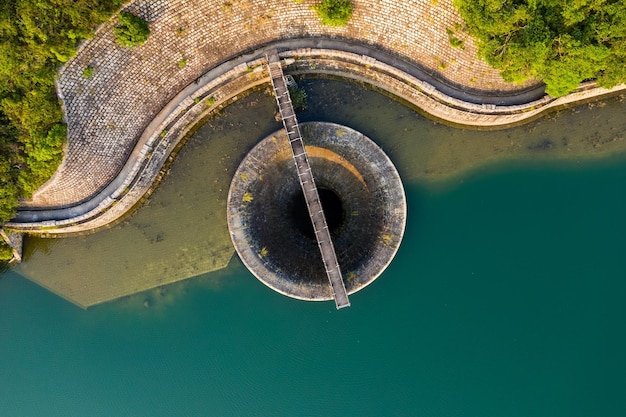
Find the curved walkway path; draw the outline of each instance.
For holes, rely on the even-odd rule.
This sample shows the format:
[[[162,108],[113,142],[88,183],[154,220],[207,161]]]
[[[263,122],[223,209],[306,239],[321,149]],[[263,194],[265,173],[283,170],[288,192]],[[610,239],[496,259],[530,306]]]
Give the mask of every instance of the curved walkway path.
[[[461,22],[450,0],[398,2],[394,0],[354,0],[354,14],[346,28],[323,27],[311,7],[316,1],[256,0],[136,0],[125,7],[150,22],[152,34],[145,44],[131,50],[115,44],[112,30],[116,18],[98,30],[94,38],[84,43],[76,56],[59,73],[58,92],[63,101],[68,127],[68,142],[64,160],[57,173],[26,202],[9,228],[35,233],[74,233],[102,226],[118,218],[140,200],[154,181],[167,157],[196,120],[249,88],[270,81],[263,69],[261,58],[267,48],[279,48],[282,58],[305,57],[294,64],[293,71],[349,75],[390,91],[443,119],[487,125],[510,123],[533,114],[554,103],[538,85],[517,86],[504,82],[495,71],[476,58],[476,50],[470,39],[465,39],[465,49],[456,49],[450,46],[446,30]],[[94,76],[87,80],[81,75],[86,67],[94,68]]]

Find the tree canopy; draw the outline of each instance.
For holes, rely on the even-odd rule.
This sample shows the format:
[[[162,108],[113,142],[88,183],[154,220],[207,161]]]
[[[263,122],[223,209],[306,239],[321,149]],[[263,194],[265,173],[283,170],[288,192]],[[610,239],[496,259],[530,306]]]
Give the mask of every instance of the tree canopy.
[[[454,0],[455,5],[466,22],[467,30],[476,40],[480,56],[495,68],[500,69],[502,77],[507,81],[522,83],[530,78],[545,81],[547,94],[557,97],[571,92],[584,80],[595,79],[600,86],[611,87],[626,81],[626,0]]]
[[[66,132],[61,107],[54,88],[55,77],[59,66],[73,56],[80,41],[90,37],[96,27],[108,19],[119,7],[122,0],[1,0],[0,5],[0,223],[4,223],[13,217],[19,198],[27,197],[53,174],[61,161]],[[0,253],[6,253],[4,244],[0,243]]]
[[[140,18],[128,12],[121,12],[119,18],[119,25],[114,28],[115,37],[117,42],[121,45],[130,48],[143,44],[147,39],[150,33],[150,32],[147,22]]]

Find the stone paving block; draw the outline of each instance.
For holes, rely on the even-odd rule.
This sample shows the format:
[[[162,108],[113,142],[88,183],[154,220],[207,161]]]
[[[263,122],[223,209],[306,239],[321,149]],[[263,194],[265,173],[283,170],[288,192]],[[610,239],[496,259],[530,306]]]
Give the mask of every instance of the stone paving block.
[[[158,112],[183,89],[207,71],[225,61],[257,46],[279,39],[325,36],[356,40],[384,49],[421,65],[451,83],[474,89],[515,90],[521,87],[504,82],[497,73],[475,57],[476,49],[470,38],[465,41],[465,49],[451,47],[445,29],[462,21],[449,0],[416,0],[400,2],[393,0],[353,0],[354,14],[346,27],[336,28],[322,26],[312,7],[314,1],[258,0],[137,0],[125,6],[125,10],[139,15],[149,22],[152,34],[144,45],[131,49],[123,48],[115,43],[112,29],[117,21],[116,17],[98,29],[94,37],[82,44],[77,55],[59,71],[58,89],[64,103],[68,125],[68,140],[65,158],[57,173],[24,205],[38,207],[60,207],[74,204],[94,196],[119,173],[141,135]],[[86,80],[81,74],[88,65],[94,68],[94,76]]]

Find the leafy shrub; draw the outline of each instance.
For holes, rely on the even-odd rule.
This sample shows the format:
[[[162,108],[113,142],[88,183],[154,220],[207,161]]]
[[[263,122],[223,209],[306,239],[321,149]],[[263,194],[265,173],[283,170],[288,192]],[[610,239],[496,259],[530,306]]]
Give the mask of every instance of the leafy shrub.
[[[348,0],[324,0],[319,4],[312,7],[317,13],[321,20],[323,25],[337,27],[345,26],[352,15],[353,9],[352,3]]]
[[[456,35],[455,31],[447,27],[446,31],[451,47],[452,45],[455,49],[456,48],[464,49],[464,41],[456,36]]]
[[[119,16],[119,25],[114,28],[115,38],[118,43],[122,46],[130,48],[143,44],[148,38],[150,31],[146,21],[128,12],[121,12]]]
[[[293,107],[295,111],[305,110],[307,106],[307,96],[306,92],[303,88],[293,87],[288,88]]]
[[[90,66],[87,66],[83,71],[82,76],[87,79],[92,77],[94,72],[94,68]]]

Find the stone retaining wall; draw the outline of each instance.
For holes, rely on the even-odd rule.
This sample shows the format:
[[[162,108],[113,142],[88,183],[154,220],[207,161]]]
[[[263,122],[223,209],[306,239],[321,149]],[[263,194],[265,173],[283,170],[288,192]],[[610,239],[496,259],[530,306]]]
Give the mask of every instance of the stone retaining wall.
[[[524,97],[528,89],[502,82],[497,73],[475,58],[475,50],[469,38],[463,50],[450,47],[445,29],[460,21],[450,2],[411,1],[407,2],[354,0],[354,16],[346,28],[324,28],[310,8],[313,2],[239,0],[229,3],[210,0],[185,0],[159,1],[137,0],[126,7],[150,21],[152,33],[147,43],[135,49],[125,49],[115,44],[112,29],[116,19],[100,28],[93,39],[84,43],[77,55],[59,73],[58,92],[63,99],[68,125],[68,142],[64,161],[54,177],[36,192],[31,201],[25,202],[17,218],[6,227],[31,233],[58,234],[77,233],[105,226],[119,218],[134,206],[151,187],[164,163],[179,142],[201,117],[249,88],[269,81],[263,67],[263,49],[253,50],[254,46],[279,47],[282,58],[296,58],[296,62],[286,70],[295,73],[314,72],[362,81],[389,92],[438,118],[459,124],[486,126],[502,126],[530,118],[549,108],[607,93],[605,89],[587,88],[557,100],[541,96],[513,105],[494,104],[480,96],[512,97],[517,90]],[[94,68],[94,77],[87,79],[81,74],[88,65]],[[333,48],[305,47],[331,43]],[[436,60],[448,62],[445,71]],[[213,97],[208,107],[204,100]]]
[[[412,0],[401,2],[394,0],[354,0],[354,14],[347,27],[335,28],[322,26],[311,6],[318,0],[306,0],[300,3],[288,0],[135,0],[125,8],[149,21],[151,35],[144,45],[131,49],[123,48],[115,43],[112,28],[116,23],[116,17],[99,29],[93,39],[84,42],[78,53],[59,73],[58,91],[64,102],[68,127],[68,140],[65,158],[55,176],[36,192],[24,205],[38,208],[69,206],[91,199],[117,176],[146,128],[160,111],[182,90],[207,71],[241,54],[277,40],[325,37],[358,41],[416,63],[448,83],[478,90],[516,90],[521,87],[503,82],[497,73],[475,57],[476,49],[468,38],[464,50],[450,47],[445,29],[461,22],[450,1]],[[86,67],[93,67],[93,76],[87,79],[82,76]]]
[[[178,144],[203,117],[249,89],[264,83],[270,83],[262,49],[224,65],[228,70],[217,75],[208,72],[177,95],[155,118],[142,134],[136,146],[119,175],[110,182],[107,187],[93,198],[75,207],[41,211],[21,210],[16,219],[6,226],[17,231],[53,235],[75,234],[107,226],[120,218],[134,207],[153,186],[164,164]],[[286,65],[286,72],[294,74],[315,73],[343,77],[366,83],[394,95],[440,119],[457,124],[487,127],[496,127],[520,122],[536,116],[545,110],[572,102],[608,93],[612,91],[583,85],[580,91],[556,100],[546,96],[526,104],[508,106],[482,105],[466,102],[442,93],[436,87],[390,65],[366,55],[337,50],[306,48],[283,51],[279,54]],[[624,89],[623,85],[613,90]]]

